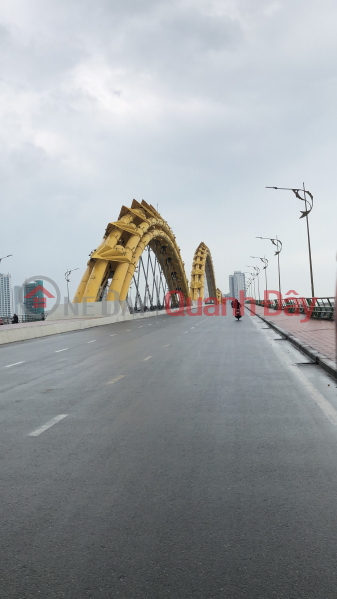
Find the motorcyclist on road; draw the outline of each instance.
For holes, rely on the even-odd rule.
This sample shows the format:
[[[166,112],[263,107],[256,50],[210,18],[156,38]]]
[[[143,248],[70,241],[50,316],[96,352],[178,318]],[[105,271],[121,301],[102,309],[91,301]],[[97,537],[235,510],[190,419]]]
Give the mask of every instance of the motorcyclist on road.
[[[230,303],[233,309],[234,307],[236,311],[236,315],[240,315],[241,317],[241,306],[240,302],[236,299]]]

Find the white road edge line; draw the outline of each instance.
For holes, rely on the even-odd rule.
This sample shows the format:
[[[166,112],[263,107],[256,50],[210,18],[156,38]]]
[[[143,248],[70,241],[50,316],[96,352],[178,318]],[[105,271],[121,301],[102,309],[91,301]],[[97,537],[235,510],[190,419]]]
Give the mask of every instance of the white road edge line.
[[[283,359],[289,368],[297,377],[320,408],[328,419],[332,425],[337,426],[337,411],[330,403],[315,387],[308,379],[304,373],[298,367],[293,364],[285,354],[283,354]],[[282,362],[281,356],[279,352],[279,345],[277,346],[275,340],[271,341],[271,345],[275,351],[275,353]],[[257,327],[259,331],[261,327]],[[272,330],[270,327],[269,329],[271,332]],[[254,321],[256,326],[256,321]],[[263,333],[264,337],[266,335]]]
[[[117,376],[107,383],[108,384],[112,384],[125,377],[125,375],[119,375]]]
[[[337,426],[337,411],[330,403],[314,386],[306,377],[303,372],[301,372],[299,368],[291,364],[287,364],[292,371],[301,381],[304,387],[305,387],[316,403],[321,409],[330,422],[335,426]]]
[[[56,350],[55,353],[59,353],[65,351],[66,351],[70,348],[63,348],[65,349]]]
[[[38,436],[43,432],[51,427],[69,415],[67,414],[60,414],[47,422],[46,424],[40,427],[32,432],[27,435],[29,436]]]
[[[145,361],[146,361],[150,359],[151,358],[153,357],[151,356],[149,356],[144,359],[142,360]]]
[[[10,368],[10,367],[24,363],[26,362],[24,361],[19,361],[21,362],[11,364],[4,367],[6,368]]]

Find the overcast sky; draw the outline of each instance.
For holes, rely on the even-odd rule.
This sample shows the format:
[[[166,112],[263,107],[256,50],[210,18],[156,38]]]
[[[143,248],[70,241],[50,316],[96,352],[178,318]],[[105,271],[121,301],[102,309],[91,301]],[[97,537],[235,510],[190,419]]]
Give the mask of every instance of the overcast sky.
[[[299,187],[304,182],[315,198],[310,220],[316,296],[334,295],[337,240],[336,108],[337,104],[337,0],[2,0],[0,11],[0,115],[1,226],[0,255],[15,254],[1,264],[1,271],[12,273],[12,284],[21,284],[26,276],[43,275],[54,278],[65,295],[64,270],[79,267],[72,277],[71,296],[75,293],[90,251],[98,246],[108,222],[116,220],[122,205],[130,206],[133,198],[156,205],[173,230],[181,249],[189,279],[194,250],[202,240],[211,248],[217,283],[223,292],[228,292],[228,275],[256,262],[249,255],[269,257],[269,288],[277,288],[277,270],[271,242],[256,240],[255,236],[279,236],[283,243],[281,258],[282,292],[294,289],[301,294],[311,295],[305,219],[299,220],[302,204],[291,192],[266,190],[265,186]]]

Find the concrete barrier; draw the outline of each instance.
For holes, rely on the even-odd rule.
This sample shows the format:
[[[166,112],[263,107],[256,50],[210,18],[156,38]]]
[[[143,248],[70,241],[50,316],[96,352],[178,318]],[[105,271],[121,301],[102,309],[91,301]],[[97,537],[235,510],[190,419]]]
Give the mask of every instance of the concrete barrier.
[[[47,322],[49,320],[55,321],[60,320],[88,319],[95,318],[104,318],[108,317],[119,316],[127,320],[131,317],[126,301],[103,301],[99,302],[67,303],[58,305],[47,318]],[[148,312],[143,313],[147,314]]]
[[[157,317],[166,314],[166,310],[152,311],[141,313],[130,314],[128,310],[121,310],[117,314],[103,317],[97,317],[87,318],[79,317],[66,320],[49,320],[30,323],[26,323],[26,326],[22,325],[6,325],[0,328],[0,345],[39,338],[47,336],[70,332],[100,326],[111,324],[118,322],[129,321],[153,317]]]

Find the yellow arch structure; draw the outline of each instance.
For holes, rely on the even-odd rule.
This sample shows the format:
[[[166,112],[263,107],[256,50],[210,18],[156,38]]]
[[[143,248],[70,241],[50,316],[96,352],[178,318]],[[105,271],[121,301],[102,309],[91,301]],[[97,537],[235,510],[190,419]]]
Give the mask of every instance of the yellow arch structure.
[[[205,243],[201,242],[195,252],[192,266],[190,292],[192,301],[197,301],[198,298],[204,299],[205,276],[209,294],[209,297],[213,297],[221,300],[221,291],[216,286],[213,263],[210,251]]]
[[[131,281],[140,258],[145,248],[149,245],[154,252],[165,276],[169,291],[180,289],[186,298],[190,296],[189,288],[181,255],[174,235],[168,224],[155,209],[152,205],[148,205],[144,200],[140,203],[133,199],[131,208],[122,207],[118,221],[109,223],[107,227],[102,241],[98,248],[92,252],[85,272],[74,298],[73,303],[94,302],[99,300],[108,280],[112,278],[107,297],[107,301],[117,300],[122,301],[126,299]]]

